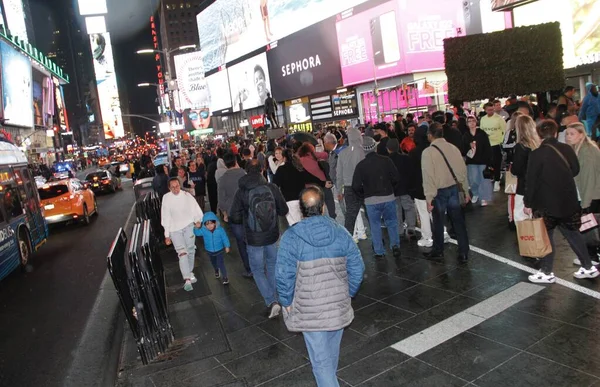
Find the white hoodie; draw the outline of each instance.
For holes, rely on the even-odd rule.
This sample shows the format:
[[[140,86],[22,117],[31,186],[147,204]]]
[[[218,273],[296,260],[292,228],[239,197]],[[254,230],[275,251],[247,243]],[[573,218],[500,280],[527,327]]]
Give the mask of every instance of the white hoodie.
[[[165,238],[169,238],[171,233],[177,231],[181,230],[193,223],[202,221],[203,213],[194,197],[187,192],[181,190],[179,194],[175,195],[170,192],[163,196],[161,210],[161,222],[165,230]]]

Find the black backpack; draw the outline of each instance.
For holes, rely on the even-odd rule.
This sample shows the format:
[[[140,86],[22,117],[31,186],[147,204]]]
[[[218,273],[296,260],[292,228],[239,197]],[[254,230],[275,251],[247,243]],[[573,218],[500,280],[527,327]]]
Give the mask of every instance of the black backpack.
[[[274,196],[268,185],[261,185],[250,190],[248,194],[248,201],[249,205],[248,214],[248,220],[247,224],[250,231],[259,233],[267,231],[277,227],[277,219],[276,204]]]

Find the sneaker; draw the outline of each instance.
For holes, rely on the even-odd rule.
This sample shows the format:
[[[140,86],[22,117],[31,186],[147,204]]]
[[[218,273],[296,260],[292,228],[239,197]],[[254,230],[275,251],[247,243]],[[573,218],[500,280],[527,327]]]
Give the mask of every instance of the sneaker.
[[[501,182],[497,181],[494,183],[494,187],[493,191],[495,192],[499,192],[500,190],[500,183]]]
[[[480,205],[482,206],[480,207],[484,207],[488,206],[488,202],[486,200],[482,200]]]
[[[592,268],[588,270],[582,267],[575,273],[574,272],[574,277],[578,279],[593,278],[597,278],[600,274],[600,273],[597,268],[593,266]]]
[[[281,306],[277,303],[275,302],[271,304],[270,309],[271,307],[270,313],[268,318],[271,319],[275,318],[275,317],[279,316],[281,310]]]
[[[357,243],[358,245],[359,241],[358,237],[353,237],[353,240],[356,245]]]
[[[229,283],[229,281],[227,277],[224,277],[223,280],[222,284],[224,285],[228,285]]]
[[[383,254],[375,254],[374,257],[377,261],[378,260],[385,258],[385,255]]]
[[[444,234],[444,243],[449,243],[451,238],[450,234],[446,232]]]
[[[197,283],[197,279],[193,273],[191,273],[190,280],[191,284]]]
[[[472,203],[475,204],[478,202],[479,198],[478,196],[473,196],[471,200]]]
[[[253,278],[253,273],[250,271],[246,271],[241,275],[245,278]]]
[[[577,258],[575,258],[573,262],[574,265],[581,266],[581,263],[579,259]],[[600,265],[600,262],[592,260],[592,265],[595,266],[596,266]]]
[[[394,258],[398,258],[401,257],[401,251],[399,246],[394,246],[392,249]]]
[[[220,277],[220,272],[217,268],[217,270],[215,270],[214,275],[215,273],[215,278],[219,279]]]
[[[358,240],[367,240],[368,238],[366,234],[367,233],[362,233],[364,234],[360,234],[357,236]]]
[[[433,246],[433,240],[431,239],[425,239],[421,238],[417,243],[419,247],[428,247],[428,248]]]
[[[188,292],[193,290],[193,287],[190,281],[191,280],[186,280],[183,288],[184,288],[185,291],[189,291]]]
[[[555,283],[556,280],[553,272],[548,275],[543,272],[541,270],[537,273],[529,276],[528,278],[530,282],[537,283],[549,283],[547,284]]]

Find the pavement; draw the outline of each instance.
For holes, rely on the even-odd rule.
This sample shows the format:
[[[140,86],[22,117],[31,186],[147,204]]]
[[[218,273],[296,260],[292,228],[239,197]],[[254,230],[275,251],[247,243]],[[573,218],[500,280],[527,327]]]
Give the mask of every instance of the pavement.
[[[596,333],[600,318],[600,281],[572,279],[574,255],[562,237],[557,238],[558,251],[555,272],[561,279],[560,283],[544,286],[529,284],[527,277],[536,267],[537,261],[519,257],[515,233],[508,230],[506,215],[506,195],[498,193],[490,207],[472,207],[467,210],[467,225],[473,250],[469,264],[461,265],[456,260],[457,248],[451,243],[446,245],[446,257],[443,262],[430,262],[422,257],[423,248],[403,240],[401,258],[395,260],[389,252],[384,259],[374,260],[369,240],[359,244],[366,266],[365,278],[358,295],[353,301],[355,320],[345,331],[342,341],[338,377],[341,386],[584,386],[600,386],[600,339]],[[195,274],[200,279],[193,292],[185,293],[181,287],[174,251],[165,249],[162,254],[166,269],[170,313],[175,332],[176,342],[172,349],[148,366],[142,366],[129,329],[125,329],[117,386],[316,386],[302,335],[288,332],[281,319],[269,320],[267,310],[253,281],[240,277],[243,269],[235,247],[226,259],[231,284],[225,288],[213,275],[213,270],[199,240]]]
[[[78,357],[77,352],[90,314],[94,307],[106,271],[106,255],[119,227],[124,225],[134,200],[131,182],[126,180],[123,191],[107,195],[98,195],[99,216],[93,218],[88,228],[77,224],[51,227],[48,242],[34,255],[28,272],[15,271],[0,283],[0,386],[64,386],[74,360]],[[78,174],[81,179],[85,171]],[[118,342],[114,347],[119,349]],[[78,386],[90,385],[86,383]]]

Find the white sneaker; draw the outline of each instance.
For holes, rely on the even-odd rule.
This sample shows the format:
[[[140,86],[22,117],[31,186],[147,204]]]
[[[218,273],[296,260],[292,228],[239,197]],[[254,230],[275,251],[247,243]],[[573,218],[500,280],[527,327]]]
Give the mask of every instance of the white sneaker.
[[[184,288],[185,291],[189,291],[188,292],[193,290],[193,287],[190,281],[191,280],[186,280],[183,288]]]
[[[574,265],[581,266],[581,263],[579,259],[577,258],[575,258],[573,262]],[[595,266],[596,266],[600,265],[600,262],[592,260],[592,265]]]
[[[574,277],[578,279],[593,278],[597,278],[600,274],[600,273],[596,267],[592,267],[591,269],[587,270],[585,268],[581,267],[575,274],[574,272]]]
[[[547,284],[555,283],[556,279],[555,278],[554,273],[550,273],[550,275],[545,274],[541,269],[538,273],[531,275],[528,277],[529,281],[533,282],[534,283],[549,283]]]
[[[353,237],[353,240],[356,245],[357,243],[358,245],[359,241],[358,237]]]
[[[497,180],[494,184],[494,189],[493,191],[495,192],[499,192],[500,190],[500,182],[498,181]]]
[[[471,200],[472,203],[475,204],[478,202],[479,198],[478,196],[473,196]]]
[[[446,231],[444,234],[444,243],[449,243],[451,238],[449,234]]]
[[[417,243],[419,247],[428,247],[428,248],[433,246],[433,240],[431,239],[425,239],[421,238]]]
[[[484,207],[488,206],[488,202],[486,200],[482,200],[480,205],[482,206],[480,207]]]
[[[279,316],[281,310],[281,306],[278,303],[274,302],[271,306],[271,310],[268,318],[271,319],[275,318],[275,317]]]
[[[190,281],[192,284],[197,283],[197,279],[194,274],[195,273],[191,273],[190,280]]]

